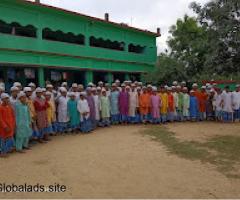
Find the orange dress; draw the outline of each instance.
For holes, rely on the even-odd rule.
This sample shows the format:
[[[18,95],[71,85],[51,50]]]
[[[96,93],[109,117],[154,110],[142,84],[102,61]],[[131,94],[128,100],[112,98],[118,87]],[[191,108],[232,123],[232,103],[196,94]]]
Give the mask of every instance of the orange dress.
[[[150,95],[147,93],[143,93],[142,95],[141,93],[139,100],[139,104],[140,114],[145,115],[147,115],[150,111]]]
[[[15,118],[14,111],[11,105],[0,105],[0,138],[5,139],[13,137],[16,123],[15,122]],[[6,131],[6,128],[9,128],[9,131]]]
[[[175,111],[174,98],[173,94],[169,93],[171,94],[168,94],[168,111],[170,112],[174,112]]]
[[[199,92],[198,96],[197,99],[198,97],[199,108],[199,112],[206,112],[206,106],[207,98],[208,96],[206,92]]]

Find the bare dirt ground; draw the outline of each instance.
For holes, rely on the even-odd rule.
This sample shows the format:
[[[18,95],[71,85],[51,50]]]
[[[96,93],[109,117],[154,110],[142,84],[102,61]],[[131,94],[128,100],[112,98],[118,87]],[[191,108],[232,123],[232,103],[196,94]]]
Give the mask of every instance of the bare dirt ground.
[[[139,133],[147,127],[142,126],[119,126],[111,128],[100,129],[89,135],[74,135],[54,137],[52,141],[47,144],[36,145],[30,151],[25,154],[13,154],[9,158],[0,160],[0,182],[9,184],[13,183],[18,184],[34,184],[38,183],[47,185],[57,183],[66,185],[67,189],[66,193],[0,193],[0,198],[240,198],[240,180],[228,178],[216,170],[213,166],[196,161],[187,160],[168,153],[161,144]],[[178,137],[189,139],[197,138],[202,139],[209,136],[221,134],[240,134],[240,125],[223,125],[211,123],[194,124],[190,123],[188,124],[173,124],[167,125],[171,131],[175,131]]]

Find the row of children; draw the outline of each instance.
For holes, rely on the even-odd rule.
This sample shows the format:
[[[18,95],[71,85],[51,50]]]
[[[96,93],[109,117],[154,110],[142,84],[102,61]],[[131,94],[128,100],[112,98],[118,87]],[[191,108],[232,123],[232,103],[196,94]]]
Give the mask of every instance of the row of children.
[[[184,121],[189,120],[193,121],[214,120],[228,122],[239,121],[240,115],[240,85],[236,85],[236,91],[230,92],[228,87],[222,90],[213,85],[207,84],[199,89],[196,83],[192,85],[192,89],[189,91],[184,81],[179,85],[175,80],[172,87],[166,86],[157,87],[149,85],[145,86],[140,82],[125,81],[122,85],[118,80],[110,86],[100,81],[97,86],[90,82],[85,90],[83,86],[74,83],[70,89],[65,81],[61,87],[55,89],[49,82],[44,89],[36,86],[33,82],[23,89],[21,84],[16,82],[11,89],[11,95],[4,92],[4,88],[0,86],[0,146],[1,156],[5,157],[7,153],[15,150],[19,153],[28,148],[29,141],[37,141],[41,143],[45,142],[49,140],[49,135],[61,134],[71,132],[79,132],[88,133],[98,127],[110,126],[110,124],[120,124],[151,123],[156,124],[177,121]]]

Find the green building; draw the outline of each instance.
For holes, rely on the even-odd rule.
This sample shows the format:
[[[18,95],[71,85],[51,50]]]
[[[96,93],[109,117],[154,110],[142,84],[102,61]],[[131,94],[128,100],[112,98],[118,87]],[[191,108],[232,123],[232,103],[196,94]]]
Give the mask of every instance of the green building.
[[[25,85],[33,81],[43,86],[47,80],[56,83],[60,83],[61,81],[74,82],[85,84],[88,82],[96,82],[103,80],[110,83],[117,78],[121,80],[128,79],[137,80],[141,79],[141,74],[154,69],[157,55],[156,38],[160,36],[160,30],[156,33],[131,27],[125,24],[121,24],[110,22],[108,18],[108,14],[105,14],[105,19],[101,19],[34,2],[19,0],[0,0],[0,77],[9,87],[13,82],[18,81]]]

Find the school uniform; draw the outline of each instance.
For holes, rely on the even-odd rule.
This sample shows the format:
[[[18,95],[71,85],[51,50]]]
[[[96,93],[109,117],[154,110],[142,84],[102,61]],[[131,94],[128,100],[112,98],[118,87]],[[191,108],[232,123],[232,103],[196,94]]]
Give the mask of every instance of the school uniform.
[[[189,120],[189,112],[190,102],[190,98],[189,94],[185,93],[183,95],[183,111],[182,112],[183,116],[183,120]]]
[[[27,104],[23,104],[20,102],[19,101],[16,105],[15,109],[16,117],[16,131],[15,140],[16,150],[19,151],[23,150],[23,148],[28,148],[28,146],[29,140],[32,134],[30,112]]]
[[[151,107],[152,123],[155,124],[160,123],[160,113],[161,101],[160,96],[156,94],[157,95],[151,95]]]
[[[77,108],[80,114],[80,129],[83,133],[87,133],[91,131],[92,129],[90,117],[90,109],[88,103],[86,99],[81,99],[78,101]],[[85,116],[84,113],[87,113]]]
[[[196,96],[190,96],[190,106],[189,104],[190,118],[192,120],[196,120],[198,119],[199,109],[199,105],[198,100]]]
[[[140,95],[139,102],[139,107],[142,120],[146,122],[148,119],[148,114],[150,111],[150,106],[151,102],[150,101],[150,97],[148,93],[143,93]]]
[[[80,124],[80,115],[77,109],[77,100],[75,100],[69,99],[67,105],[67,109],[69,120],[69,129],[70,127],[71,131],[73,131],[79,128]]]
[[[95,110],[95,115],[96,125],[99,125],[101,119],[100,112],[100,96],[96,95],[93,95]]]
[[[120,120],[119,102],[119,98],[120,92],[118,91],[112,91],[110,95],[110,99],[111,111],[111,120],[112,124],[118,124]]]
[[[89,106],[90,112],[90,118],[92,129],[95,129],[97,125],[96,120],[96,112],[94,99],[92,95],[87,95],[86,98],[87,101]]]
[[[2,105],[1,103],[0,108],[0,140],[1,154],[5,154],[11,151],[13,147],[14,143],[14,139],[13,139],[15,128],[15,118],[14,111],[11,105]],[[6,128],[9,128],[9,131],[6,131]]]
[[[175,114],[175,106],[174,97],[172,93],[169,93],[168,96],[168,111],[167,120],[171,122],[175,121],[174,120]]]
[[[101,96],[100,99],[100,105],[101,117],[102,121],[101,122],[101,126],[110,126],[110,104],[109,97],[107,96]]]
[[[68,115],[67,109],[68,97],[63,96],[59,96],[57,101],[58,105],[57,109],[58,115],[58,132],[62,133],[67,131],[68,127],[69,118]]]
[[[121,91],[119,95],[119,102],[120,118],[120,122],[124,122],[124,123],[128,121],[129,104],[129,93],[125,91]]]
[[[223,107],[223,121],[226,122],[231,122],[233,119],[233,114],[232,99],[232,93],[230,92],[223,91],[222,95]]]
[[[160,110],[161,122],[164,123],[167,121],[168,105],[168,94],[166,93],[161,93],[159,94],[162,101],[162,105]]]
[[[136,123],[136,112],[139,102],[138,104],[139,99],[138,101],[138,96],[137,92],[133,91],[129,92],[129,111],[128,115],[129,117],[128,121],[131,123]]]
[[[232,100],[233,104],[234,116],[234,120],[239,120],[240,118],[240,92],[235,91],[233,92],[232,93]]]

